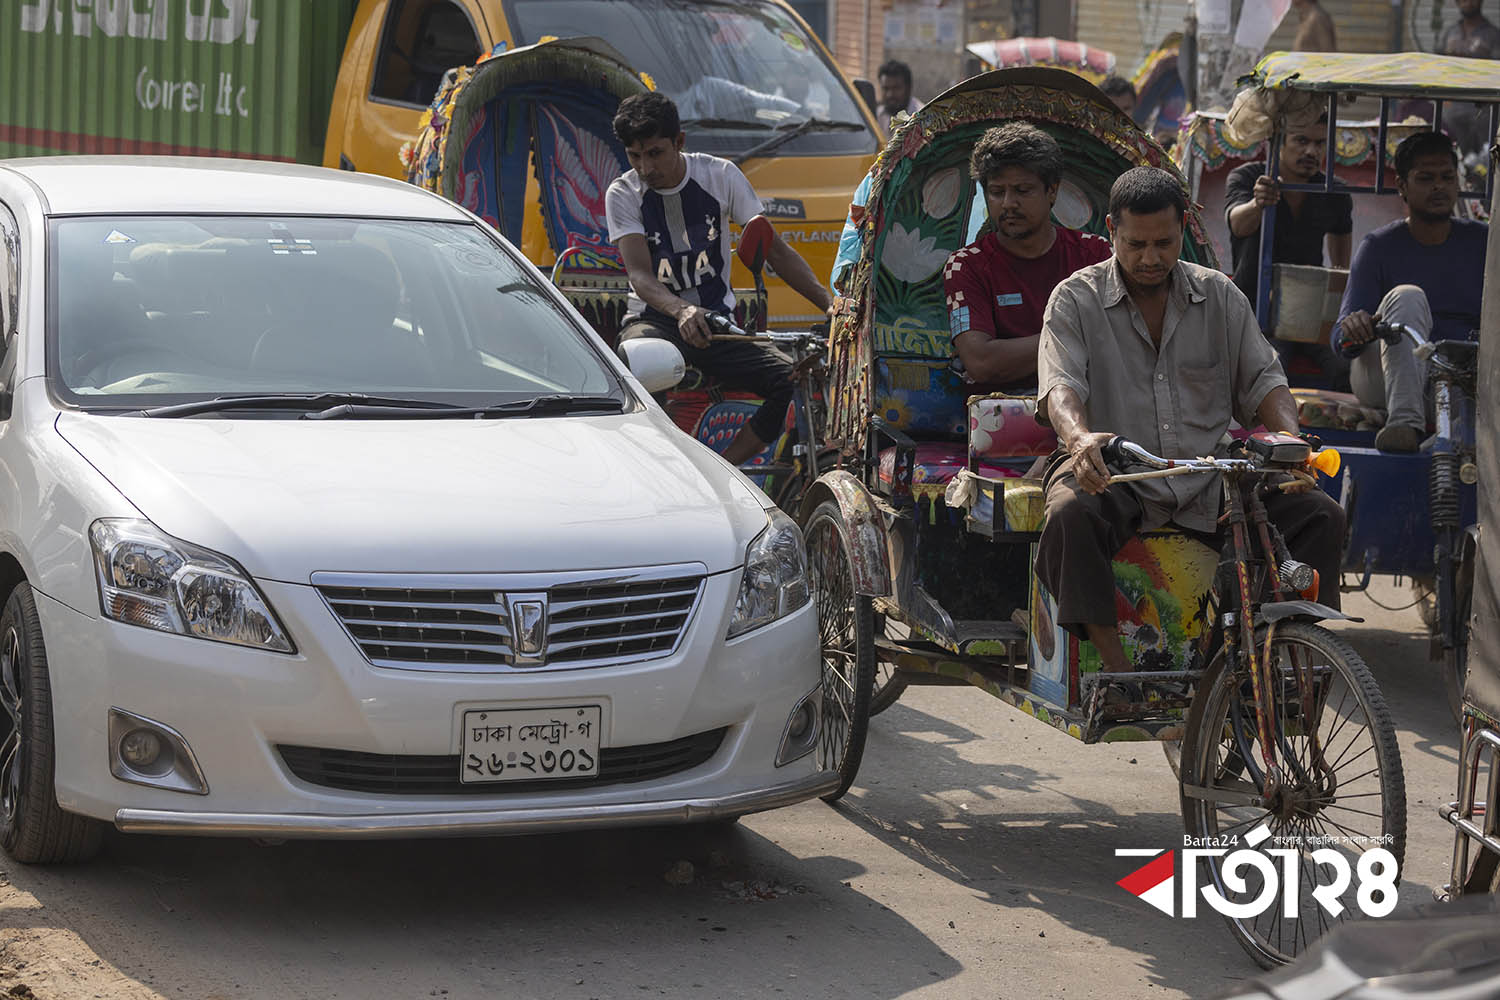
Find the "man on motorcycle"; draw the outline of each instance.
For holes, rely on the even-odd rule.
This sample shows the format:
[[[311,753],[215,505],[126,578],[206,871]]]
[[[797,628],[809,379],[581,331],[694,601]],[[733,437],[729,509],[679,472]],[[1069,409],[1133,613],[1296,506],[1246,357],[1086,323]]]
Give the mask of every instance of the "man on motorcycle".
[[[968,379],[976,384],[971,393],[1028,389],[1035,385],[1038,350],[1044,310],[1055,285],[1080,268],[1109,258],[1111,250],[1104,238],[1056,226],[1050,219],[1062,176],[1062,153],[1055,139],[1034,125],[1018,121],[989,129],[975,146],[970,159],[971,175],[981,184],[992,231],[950,256],[943,273],[953,346]]]
[[[605,198],[609,235],[620,251],[632,290],[630,312],[619,339],[652,336],[672,341],[690,364],[730,387],[760,394],[765,401],[726,449],[723,457],[736,466],[752,458],[780,434],[794,390],[792,366],[783,356],[760,344],[712,341],[709,314],[730,317],[736,304],[730,283],[731,247],[730,220],[742,225],[762,212],[762,203],[739,168],[727,160],[703,153],[684,153],[685,138],[676,106],[664,93],[652,92],[623,99],[612,124],[617,137],[625,147],[631,169],[612,183]],[[767,252],[767,262],[785,281],[825,313],[832,300],[803,258],[777,234]]]
[[[1261,333],[1245,297],[1222,272],[1180,260],[1187,198],[1175,177],[1159,168],[1136,167],[1119,176],[1110,193],[1108,222],[1115,258],[1084,268],[1058,284],[1047,307],[1039,354],[1039,417],[1056,429],[1060,447],[1048,464],[1044,524],[1037,550],[1035,574],[1057,599],[1057,623],[1094,642],[1106,671],[1130,671],[1118,632],[1112,557],[1135,533],[1172,524],[1205,537],[1217,533],[1222,487],[1216,477],[1194,475],[1111,484],[1100,447],[1119,434],[1168,459],[1215,454],[1233,416],[1244,426],[1298,434],[1297,410],[1275,352]],[[1308,478],[1297,478],[1270,492],[1263,502],[1294,556],[1319,571],[1323,585],[1320,600],[1336,608],[1344,522],[1342,508]]]
[[[1484,223],[1452,217],[1459,191],[1458,162],[1452,139],[1439,132],[1420,132],[1408,137],[1397,146],[1394,159],[1398,190],[1407,207],[1407,215],[1366,234],[1354,256],[1337,323],[1332,334],[1334,346],[1353,359],[1351,375],[1352,388],[1363,404],[1388,410],[1387,423],[1376,435],[1376,448],[1392,452],[1417,451],[1427,425],[1424,397],[1425,375],[1408,340],[1373,345],[1375,323],[1383,320],[1410,326],[1429,339],[1465,339],[1478,328],[1485,267],[1488,228]]]

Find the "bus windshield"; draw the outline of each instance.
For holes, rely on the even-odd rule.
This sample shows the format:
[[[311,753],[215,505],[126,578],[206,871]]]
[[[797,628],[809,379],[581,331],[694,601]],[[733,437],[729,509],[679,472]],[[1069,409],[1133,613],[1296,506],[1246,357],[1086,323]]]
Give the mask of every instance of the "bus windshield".
[[[651,75],[658,89],[674,99],[695,150],[730,157],[753,150],[782,131],[798,130],[776,147],[778,155],[866,154],[876,152],[876,139],[858,109],[857,99],[789,11],[767,0],[511,0],[507,7],[517,44],[531,44],[546,36],[568,37],[584,34],[600,37],[619,51],[633,68]]]

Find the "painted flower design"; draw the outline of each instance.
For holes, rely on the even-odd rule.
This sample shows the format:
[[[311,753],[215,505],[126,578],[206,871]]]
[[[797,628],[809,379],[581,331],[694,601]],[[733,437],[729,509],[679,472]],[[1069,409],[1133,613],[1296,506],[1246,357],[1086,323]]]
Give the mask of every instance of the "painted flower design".
[[[905,283],[918,283],[930,277],[942,267],[949,257],[948,249],[935,246],[936,237],[922,237],[919,228],[908,230],[898,222],[893,224],[886,238],[882,254],[882,264],[891,275]]]

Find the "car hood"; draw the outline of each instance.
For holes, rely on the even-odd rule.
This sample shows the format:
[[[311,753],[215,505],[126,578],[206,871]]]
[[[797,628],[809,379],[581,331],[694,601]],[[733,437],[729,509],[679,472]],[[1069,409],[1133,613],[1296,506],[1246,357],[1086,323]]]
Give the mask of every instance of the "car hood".
[[[488,420],[354,420],[314,422],[284,419],[144,418],[62,412],[56,426],[60,435],[162,531],[232,557],[256,577],[304,584],[317,571],[435,573],[568,571],[698,562],[714,573],[741,565],[747,544],[765,525],[764,498],[744,478],[654,410],[627,414]]]

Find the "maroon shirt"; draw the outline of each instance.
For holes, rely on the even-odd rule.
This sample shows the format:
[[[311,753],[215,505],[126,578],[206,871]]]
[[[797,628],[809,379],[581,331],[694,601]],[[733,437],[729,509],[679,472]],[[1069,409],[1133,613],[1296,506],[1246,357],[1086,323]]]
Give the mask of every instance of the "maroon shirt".
[[[969,331],[999,339],[1035,336],[1041,332],[1046,305],[1055,286],[1080,268],[1108,259],[1113,252],[1108,240],[1058,226],[1053,246],[1039,258],[1020,258],[1003,249],[994,233],[987,234],[977,242],[954,252],[944,268],[944,283],[952,338]],[[976,386],[975,391],[1004,391],[1007,387]],[[1033,385],[1035,378],[1023,379],[1024,384]]]

